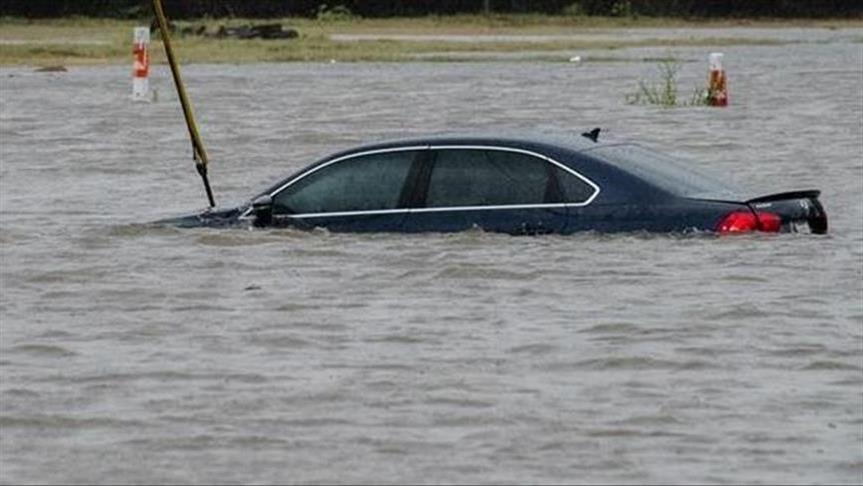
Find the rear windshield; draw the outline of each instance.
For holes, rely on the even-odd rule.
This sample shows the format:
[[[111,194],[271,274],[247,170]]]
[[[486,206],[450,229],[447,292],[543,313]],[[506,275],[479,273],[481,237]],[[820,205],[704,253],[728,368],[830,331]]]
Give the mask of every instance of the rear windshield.
[[[599,147],[588,151],[589,154],[597,157],[626,172],[631,174],[665,191],[677,196],[698,198],[739,199],[739,191],[729,184],[715,177],[700,173],[691,167],[692,163],[636,145],[627,144]]]

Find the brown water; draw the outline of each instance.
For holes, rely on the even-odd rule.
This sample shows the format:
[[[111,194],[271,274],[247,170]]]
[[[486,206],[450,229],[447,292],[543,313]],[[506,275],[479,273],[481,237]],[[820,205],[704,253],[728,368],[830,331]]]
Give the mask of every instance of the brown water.
[[[145,483],[357,482],[462,483],[863,483],[863,44],[845,40],[806,41],[795,45],[725,48],[732,104],[728,109],[631,107],[623,97],[654,70],[651,63],[302,64],[186,67],[184,72],[213,161],[211,176],[218,201],[227,206],[324,154],[365,141],[443,131],[576,134],[591,126],[690,158],[699,166],[765,192],[819,187],[831,224],[830,235],[758,235],[727,238],[588,234],[569,237],[513,237],[475,232],[446,235],[345,235],[322,232],[170,229],[137,224],[199,208],[205,202],[166,69],[153,70],[158,102],[133,105],[127,67],[73,68],[67,73],[35,73],[29,68],[0,68],[0,482]],[[683,64],[681,86],[686,89],[704,81],[708,49],[677,49],[671,53],[693,62]],[[614,52],[635,59],[667,51],[646,49]]]

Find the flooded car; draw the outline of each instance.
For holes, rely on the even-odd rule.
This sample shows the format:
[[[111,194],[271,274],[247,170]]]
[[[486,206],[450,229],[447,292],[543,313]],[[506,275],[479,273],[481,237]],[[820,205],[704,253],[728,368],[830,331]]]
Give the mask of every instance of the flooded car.
[[[324,228],[338,232],[455,232],[474,228],[517,235],[554,233],[567,234],[584,231],[611,232],[706,232],[731,233],[755,231],[827,233],[827,217],[815,190],[784,192],[754,198],[737,188],[692,169],[692,164],[630,142],[596,142],[598,131],[563,140],[493,137],[441,137],[401,140],[362,146],[333,154],[282,180],[238,207],[204,212],[159,222],[185,227],[247,225],[262,227]]]

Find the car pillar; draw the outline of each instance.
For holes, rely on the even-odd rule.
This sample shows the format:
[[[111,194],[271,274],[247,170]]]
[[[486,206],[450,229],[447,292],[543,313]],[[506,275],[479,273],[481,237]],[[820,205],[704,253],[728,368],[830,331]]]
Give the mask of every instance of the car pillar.
[[[272,225],[272,197],[268,195],[262,195],[254,200],[252,204],[252,212],[255,217],[253,225],[260,227]]]

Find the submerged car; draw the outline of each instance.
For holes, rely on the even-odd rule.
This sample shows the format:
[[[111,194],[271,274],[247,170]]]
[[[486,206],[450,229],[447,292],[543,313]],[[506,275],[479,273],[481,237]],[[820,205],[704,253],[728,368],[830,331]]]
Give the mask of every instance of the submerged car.
[[[282,180],[241,206],[160,221],[184,227],[243,225],[274,227],[324,228],[340,232],[455,232],[473,228],[512,234],[573,233],[583,231],[612,232],[706,232],[729,233],[754,231],[827,233],[827,216],[818,199],[819,190],[787,192],[752,198],[732,186],[693,170],[692,165],[633,143],[597,142],[598,130],[569,139],[557,140],[492,137],[441,137],[404,140],[367,145],[333,154]]]

